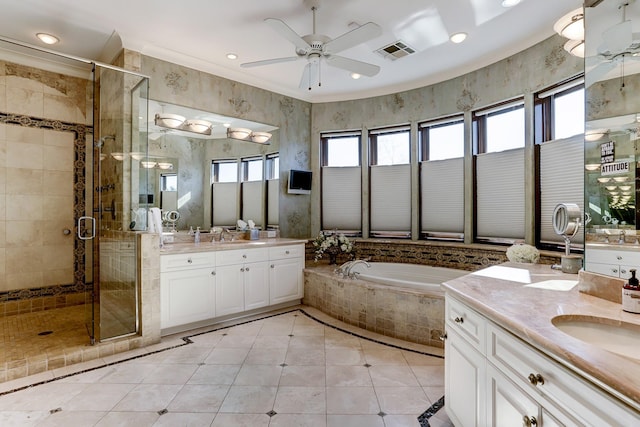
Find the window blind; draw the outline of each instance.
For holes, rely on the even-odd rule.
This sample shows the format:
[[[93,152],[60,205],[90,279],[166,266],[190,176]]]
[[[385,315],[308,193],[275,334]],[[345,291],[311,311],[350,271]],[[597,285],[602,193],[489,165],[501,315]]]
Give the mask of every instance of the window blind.
[[[237,182],[230,182],[226,183],[212,183],[212,205],[213,225],[218,226],[234,226],[237,221]]]
[[[445,232],[464,233],[464,158],[454,158],[445,160],[427,161],[421,163],[421,228],[423,232]]]
[[[271,179],[267,181],[267,217],[268,215],[267,224],[270,225],[279,225],[279,179]]]
[[[567,139],[546,142],[540,146],[540,194],[541,201],[540,212],[540,241],[549,243],[564,243],[563,238],[555,234],[552,224],[552,215],[557,203],[576,203],[584,213],[584,135],[578,135]],[[584,243],[583,230],[579,230],[578,234],[572,239],[572,243]]]
[[[371,232],[392,232],[399,231],[408,233],[411,229],[411,190],[410,165],[370,166],[370,180]]]
[[[256,226],[262,226],[263,218],[263,213],[262,206],[263,202],[262,197],[263,182],[261,181],[248,181],[242,183],[242,213],[241,218],[246,222],[249,220],[253,220]]]
[[[361,182],[361,167],[322,167],[322,229],[354,230],[358,231],[362,229],[361,215],[362,217],[361,200],[362,191]]]
[[[477,187],[476,195],[477,199],[477,227],[476,234],[479,239],[523,239],[525,231],[524,216],[525,192],[524,175],[524,148],[503,151],[477,155],[476,171]]]

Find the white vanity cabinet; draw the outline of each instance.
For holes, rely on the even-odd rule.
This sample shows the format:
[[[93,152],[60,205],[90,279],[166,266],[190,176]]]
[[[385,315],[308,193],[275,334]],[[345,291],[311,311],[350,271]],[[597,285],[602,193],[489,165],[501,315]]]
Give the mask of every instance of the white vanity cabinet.
[[[215,287],[216,283],[215,252],[180,254],[162,256],[160,260],[161,274],[161,329],[199,321],[215,317]]]
[[[604,248],[587,245],[588,250],[585,253],[585,269],[592,272],[620,278],[627,279],[631,277],[630,269],[634,268],[640,271],[640,250],[637,248],[616,248],[615,245],[610,245]]]
[[[267,248],[257,248],[222,251],[218,252],[217,263],[216,310],[216,316],[222,316],[267,306],[269,305],[269,286],[268,263],[269,252]]]
[[[457,427],[518,425],[529,426],[572,426],[637,425],[638,415],[602,390],[563,366],[558,362],[448,295],[446,301],[445,380],[446,412]]]
[[[304,244],[297,245],[281,246],[269,248],[269,258],[270,262],[269,271],[270,295],[269,299],[271,305],[303,298],[303,292]]]

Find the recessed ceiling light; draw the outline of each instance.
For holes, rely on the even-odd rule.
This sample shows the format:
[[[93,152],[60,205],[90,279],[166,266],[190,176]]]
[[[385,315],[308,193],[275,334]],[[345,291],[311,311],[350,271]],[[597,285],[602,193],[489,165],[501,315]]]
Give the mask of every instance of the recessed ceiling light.
[[[357,73],[353,72],[355,73],[351,73],[351,78],[354,79],[359,79],[361,76],[361,74]]]
[[[36,37],[46,44],[52,45],[57,43],[60,41],[59,38],[53,35],[45,33],[38,33],[37,32]]]
[[[459,33],[452,34],[450,37],[450,40],[454,43],[460,43],[462,42],[467,38],[467,34],[463,32],[459,32]]]
[[[503,0],[501,4],[503,8],[504,7],[507,8],[512,7],[520,3],[522,1],[520,0]]]
[[[234,60],[238,58],[238,55],[234,53],[229,53],[226,55],[227,59],[232,60]]]

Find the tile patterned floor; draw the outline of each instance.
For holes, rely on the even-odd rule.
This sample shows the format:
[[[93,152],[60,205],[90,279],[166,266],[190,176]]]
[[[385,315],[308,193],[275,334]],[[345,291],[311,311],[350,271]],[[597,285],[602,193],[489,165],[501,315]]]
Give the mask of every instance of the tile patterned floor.
[[[256,426],[309,426],[345,427],[452,426],[442,407],[444,368],[441,350],[378,336],[337,322],[310,308],[304,307],[229,326],[206,329],[166,338],[161,346],[139,350],[2,384],[0,388],[0,425],[5,426]]]

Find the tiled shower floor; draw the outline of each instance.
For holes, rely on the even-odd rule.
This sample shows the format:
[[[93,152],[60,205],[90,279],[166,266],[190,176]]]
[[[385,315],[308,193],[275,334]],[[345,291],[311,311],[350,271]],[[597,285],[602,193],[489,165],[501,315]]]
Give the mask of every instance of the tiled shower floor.
[[[438,403],[444,394],[444,372],[441,350],[386,338],[342,324],[307,306],[232,325],[213,327],[162,339],[175,344],[171,348],[159,351],[141,349],[130,352],[129,360],[77,366],[78,373],[47,377],[43,374],[4,384],[0,388],[0,425],[30,426],[202,426],[341,426],[452,426]]]
[[[4,370],[4,376],[0,376],[0,382],[40,372],[49,369],[64,366],[69,358],[73,357],[84,348],[89,346],[89,337],[84,324],[84,304],[51,310],[8,316],[0,318],[0,373]]]

